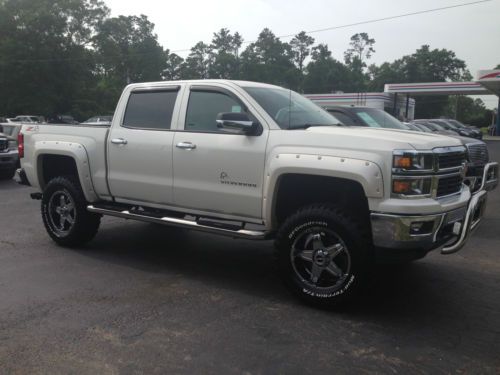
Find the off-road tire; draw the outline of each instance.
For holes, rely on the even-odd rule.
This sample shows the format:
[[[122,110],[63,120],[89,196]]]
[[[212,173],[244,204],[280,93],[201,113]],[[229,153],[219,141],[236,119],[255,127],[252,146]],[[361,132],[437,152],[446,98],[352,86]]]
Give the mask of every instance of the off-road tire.
[[[87,211],[87,202],[82,191],[80,184],[77,178],[73,176],[61,176],[50,180],[43,192],[41,204],[41,211],[44,224],[49,236],[59,245],[67,247],[74,247],[82,245],[93,239],[97,233],[100,223],[101,215],[93,213]],[[52,208],[51,200],[53,201],[59,199],[55,194],[63,195],[67,195],[67,201],[72,201],[74,206],[73,224],[65,223],[68,228],[65,232],[62,232],[59,227]]]
[[[282,278],[290,291],[306,303],[324,306],[330,306],[339,305],[351,300],[359,293],[367,275],[368,266],[373,263],[373,252],[368,228],[364,228],[356,219],[334,206],[317,204],[308,206],[302,208],[285,220],[278,231],[275,243],[278,266]],[[309,259],[303,264],[296,264],[304,261],[301,255],[299,260],[294,254],[297,254],[297,241],[302,241],[303,236],[312,236],[316,238],[319,233],[320,243],[324,243],[323,238],[340,239],[339,243],[332,246],[340,246],[345,248],[345,252],[340,252],[335,256],[340,258],[332,258],[334,252],[326,253],[326,258],[342,264],[346,271],[341,277],[334,276],[324,268],[321,272],[316,284],[313,280],[313,265],[318,249],[306,251],[313,252],[308,257],[312,257],[309,281],[307,276]],[[328,288],[321,284],[326,276],[334,285]],[[337,270],[343,268],[334,263]],[[325,251],[320,255],[324,258]]]

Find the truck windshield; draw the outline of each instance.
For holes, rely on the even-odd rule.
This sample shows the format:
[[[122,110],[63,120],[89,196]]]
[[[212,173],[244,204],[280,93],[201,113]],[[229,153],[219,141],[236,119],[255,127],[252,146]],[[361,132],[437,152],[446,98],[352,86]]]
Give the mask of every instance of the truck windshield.
[[[301,129],[313,126],[323,126],[342,125],[335,117],[313,103],[309,100],[297,93],[289,90],[279,88],[257,87],[243,87],[243,89],[251,95],[258,103],[276,122],[282,129]]]

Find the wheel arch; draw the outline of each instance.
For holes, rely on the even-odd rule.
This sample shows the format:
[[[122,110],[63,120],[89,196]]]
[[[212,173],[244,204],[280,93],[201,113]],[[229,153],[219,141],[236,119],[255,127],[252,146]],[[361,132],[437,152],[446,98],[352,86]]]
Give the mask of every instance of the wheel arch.
[[[36,173],[39,186],[42,191],[50,180],[55,177],[65,175],[72,175],[76,177],[80,183],[84,195],[87,201],[94,202],[98,200],[91,178],[90,169],[87,152],[84,146],[76,143],[62,142],[43,142],[43,147],[37,147],[34,157],[36,161]]]
[[[337,195],[344,196],[346,202],[358,201],[362,202],[363,214],[368,210],[368,198],[382,198],[384,194],[382,171],[376,163],[365,160],[313,155],[279,154],[272,158],[266,172],[264,189],[263,212],[266,224],[269,229],[276,230],[280,223],[282,218],[280,207],[284,199],[289,202],[289,207],[298,208],[298,204],[335,203],[339,199],[332,199]],[[366,214],[367,220],[370,215]]]

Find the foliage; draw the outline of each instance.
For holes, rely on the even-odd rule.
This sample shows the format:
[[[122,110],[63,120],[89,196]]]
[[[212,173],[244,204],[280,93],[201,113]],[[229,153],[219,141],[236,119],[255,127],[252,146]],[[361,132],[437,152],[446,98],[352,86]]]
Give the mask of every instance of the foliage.
[[[128,83],[145,81],[211,78],[251,80],[279,85],[306,93],[354,92],[381,91],[385,83],[426,82],[467,80],[471,78],[464,61],[457,58],[454,52],[444,49],[432,49],[426,44],[411,54],[391,62],[367,65],[375,50],[375,40],[366,33],[356,33],[350,38],[349,47],[344,54],[344,61],[336,60],[326,44],[315,45],[315,39],[302,30],[288,42],[283,41],[267,28],[261,31],[257,39],[243,47],[243,38],[239,33],[223,28],[216,32],[209,43],[201,41],[194,45],[185,59],[160,45],[152,24],[145,15],[111,17],[102,0],[0,0],[0,115],[31,114],[49,116],[56,113],[71,114],[81,121],[93,115],[112,113],[123,87]],[[460,98],[458,111],[453,109],[454,98],[442,97],[419,97],[417,103],[417,117],[433,117],[452,113],[467,122],[481,121],[488,115],[483,103],[469,98]]]
[[[91,102],[95,100],[93,96],[97,82],[94,75],[95,66],[92,51],[86,48],[96,31],[96,27],[108,14],[108,10],[100,0],[6,0],[0,3],[0,87],[0,111],[7,115],[14,115],[28,112],[36,114],[50,115],[57,112],[65,112],[84,113]]]
[[[285,86],[289,88],[297,88],[299,79],[299,74],[298,70],[293,63],[293,55],[291,47],[288,43],[284,43],[278,38],[266,27],[259,35],[258,39],[247,47],[241,54],[241,76],[248,80],[270,83]]]
[[[484,102],[480,99],[460,95],[450,99],[445,110],[446,116],[451,118],[455,118],[463,123],[479,127],[484,127],[490,125],[492,118],[492,111],[486,109]]]
[[[368,34],[363,32],[364,33],[358,33],[353,35],[350,40],[350,48],[344,53],[344,57],[347,64],[351,62],[356,58],[364,67],[364,62],[366,59],[370,59],[375,50],[373,47],[375,43],[375,39],[369,37]]]

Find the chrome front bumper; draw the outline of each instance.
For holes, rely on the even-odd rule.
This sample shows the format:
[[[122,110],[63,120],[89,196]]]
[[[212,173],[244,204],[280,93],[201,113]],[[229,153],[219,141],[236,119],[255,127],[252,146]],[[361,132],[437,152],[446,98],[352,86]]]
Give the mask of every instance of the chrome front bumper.
[[[494,189],[498,184],[498,163],[487,163],[484,169],[481,187],[475,191],[466,205],[451,211],[428,215],[406,215],[382,213],[371,213],[371,221],[374,246],[381,248],[398,249],[417,249],[428,251],[441,247],[441,254],[450,254],[458,251],[464,246],[471,232],[478,226],[484,213],[488,191]]]

